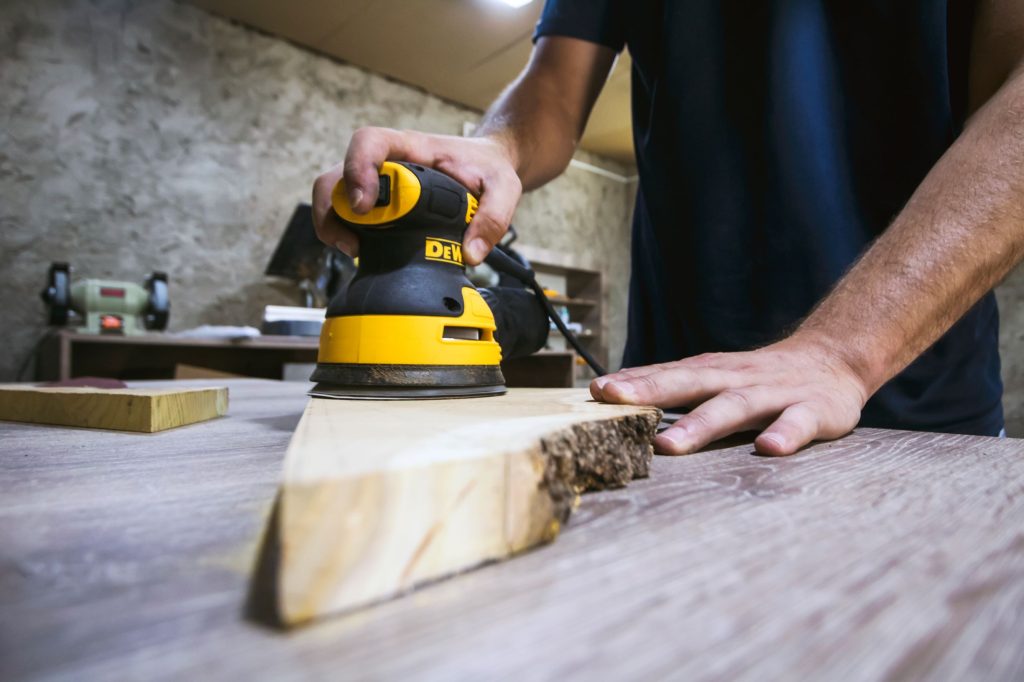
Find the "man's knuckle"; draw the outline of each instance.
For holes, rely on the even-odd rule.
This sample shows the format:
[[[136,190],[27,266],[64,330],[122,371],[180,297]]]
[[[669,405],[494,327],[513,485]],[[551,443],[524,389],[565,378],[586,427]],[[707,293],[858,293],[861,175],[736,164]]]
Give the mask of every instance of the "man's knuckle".
[[[364,157],[376,155],[386,152],[389,138],[398,132],[384,128],[371,126],[365,126],[356,130],[350,139],[349,152],[349,157],[356,157],[359,161]]]
[[[657,379],[650,375],[645,375],[631,380],[640,390],[648,392],[657,392],[661,387]]]
[[[364,146],[373,139],[377,129],[370,127],[359,127],[353,134],[350,141],[350,146],[357,149]]]
[[[474,219],[477,229],[486,237],[494,239],[500,238],[506,228],[504,223],[496,216],[489,212],[481,214],[479,212]]]
[[[502,164],[495,164],[489,163],[487,168],[482,177],[483,185],[490,191],[497,189],[508,192],[514,192],[518,186],[521,190],[521,182],[518,176],[511,168],[507,168]]]
[[[446,147],[440,147],[433,154],[435,168],[440,171],[445,172],[451,175],[453,171],[459,168],[460,164],[458,156],[450,149]]]
[[[337,241],[337,237],[332,229],[328,225],[321,224],[319,228],[316,231],[317,238],[325,244],[332,245]]]
[[[713,418],[708,412],[702,411],[697,411],[689,414],[687,418],[687,423],[689,427],[695,427],[699,430],[706,430],[712,428],[713,424]]]
[[[361,159],[350,155],[350,156],[345,159],[343,166],[343,176],[350,182],[355,180],[362,164]]]
[[[737,389],[727,389],[720,394],[720,398],[728,401],[744,411],[752,411],[755,407],[753,396],[748,391]]]
[[[791,421],[795,428],[812,436],[820,432],[823,420],[822,410],[824,406],[820,401],[807,401],[797,405],[791,416]]]
[[[518,196],[522,191],[522,182],[518,174],[513,169],[509,168],[503,172],[503,184],[513,193]]]
[[[313,186],[314,194],[322,196],[326,194],[329,195],[334,186],[338,178],[338,172],[339,168],[336,167],[330,171],[320,174],[316,179]]]
[[[363,126],[358,129],[365,136],[371,138],[379,137],[379,136],[398,132],[393,129],[379,126]]]

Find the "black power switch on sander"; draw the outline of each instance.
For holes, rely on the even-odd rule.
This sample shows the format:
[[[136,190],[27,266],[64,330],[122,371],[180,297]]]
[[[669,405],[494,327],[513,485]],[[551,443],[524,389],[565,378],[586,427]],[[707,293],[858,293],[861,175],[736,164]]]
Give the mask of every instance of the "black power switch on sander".
[[[342,179],[332,192],[332,207],[342,222],[356,233],[360,239],[359,270],[350,283],[328,306],[321,334],[317,366],[311,378],[318,383],[309,394],[317,397],[387,399],[471,397],[503,394],[506,390],[500,364],[503,357],[525,356],[541,348],[547,339],[549,315],[554,313],[533,277],[533,273],[496,249],[486,261],[498,270],[514,275],[535,292],[509,286],[477,290],[466,276],[462,253],[462,239],[479,203],[465,187],[444,173],[412,163],[384,162],[379,173],[379,195],[374,208],[362,215],[353,211]],[[560,317],[554,322],[564,330]]]

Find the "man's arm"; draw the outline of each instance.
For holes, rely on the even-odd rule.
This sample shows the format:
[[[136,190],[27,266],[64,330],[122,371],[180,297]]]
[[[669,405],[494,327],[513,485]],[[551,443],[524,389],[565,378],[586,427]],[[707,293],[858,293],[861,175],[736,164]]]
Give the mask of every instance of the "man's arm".
[[[933,168],[894,223],[806,321],[798,333],[816,337],[829,346],[860,374],[872,393],[937,340],[955,322],[985,293],[994,287],[1024,256],[1024,50],[1024,5],[1009,0],[981,4],[970,75],[976,109],[961,136]],[[1010,63],[1007,54],[1013,24],[1015,20],[1017,54]],[[841,340],[835,336],[840,329],[846,336]]]
[[[996,285],[1024,256],[1024,5],[1016,0],[991,0],[979,4],[972,51],[971,96],[975,110],[961,135],[928,174],[900,215],[793,335],[783,341],[752,352],[701,356],[663,365],[631,369],[594,381],[591,391],[596,398],[613,402],[699,405],[655,441],[660,452],[688,453],[735,431],[767,427],[756,440],[757,450],[765,454],[791,454],[812,440],[837,438],[855,427],[866,399],[932,344],[986,292]]]
[[[539,39],[526,68],[490,107],[475,135],[496,140],[506,149],[525,191],[536,189],[561,174],[568,165],[581,137],[590,113],[616,59],[616,53],[608,47],[569,37],[544,37]]]
[[[469,264],[478,264],[506,232],[523,189],[533,189],[556,177],[567,167],[591,110],[615,60],[615,52],[607,47],[567,37],[544,37],[537,41],[528,66],[492,105],[473,139],[380,128],[361,128],[352,137],[344,162],[318,177],[313,190],[314,221],[321,239],[354,256],[359,246],[355,236],[343,227],[330,209],[330,193],[337,181],[344,176],[354,210],[364,213],[374,206],[378,189],[377,172],[384,160],[404,160],[433,167],[452,176],[480,198],[480,205],[466,233],[464,253]]]

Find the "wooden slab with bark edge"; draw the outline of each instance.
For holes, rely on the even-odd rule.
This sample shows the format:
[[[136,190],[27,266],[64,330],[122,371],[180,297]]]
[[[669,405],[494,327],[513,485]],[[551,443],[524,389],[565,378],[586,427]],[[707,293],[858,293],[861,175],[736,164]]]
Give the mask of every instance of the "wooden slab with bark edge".
[[[422,401],[310,400],[293,436],[286,457],[278,517],[279,569],[277,582],[279,619],[289,625],[380,601],[424,583],[512,555],[555,538],[581,491],[623,486],[635,477],[646,477],[652,456],[651,444],[661,413],[655,408],[594,403],[585,389],[513,389],[501,397]]]
[[[0,420],[78,427],[94,428],[151,433],[211,419],[226,414],[228,405],[228,389],[224,387],[150,389],[145,388],[42,387],[26,384],[0,384]]]

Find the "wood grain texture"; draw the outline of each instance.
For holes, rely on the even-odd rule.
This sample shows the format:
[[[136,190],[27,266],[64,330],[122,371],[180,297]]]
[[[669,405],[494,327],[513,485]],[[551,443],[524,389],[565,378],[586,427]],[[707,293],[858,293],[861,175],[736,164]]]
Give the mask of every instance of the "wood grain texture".
[[[375,607],[285,633],[248,621],[244,614],[251,570],[280,479],[283,454],[307,401],[304,384],[231,380],[232,408],[229,416],[154,438],[140,434],[0,424],[0,679],[541,679],[691,679],[1024,680],[1024,442],[1013,440],[860,429],[837,443],[816,445],[790,458],[765,460],[744,443],[687,457],[654,459],[649,477],[622,489],[587,494],[557,542]]]
[[[67,426],[142,432],[151,433],[211,419],[225,414],[228,406],[228,389],[224,387],[181,389],[105,389],[86,387],[40,387],[23,384],[0,385],[0,420]]]
[[[651,443],[661,412],[655,408],[609,405],[594,402],[586,389],[510,389],[506,395],[486,398],[418,401],[310,400],[288,448],[280,496],[278,601],[280,618],[289,625],[358,607],[410,590],[417,585],[507,557],[556,538],[580,492],[622,486],[634,478],[646,476],[653,453]]]

